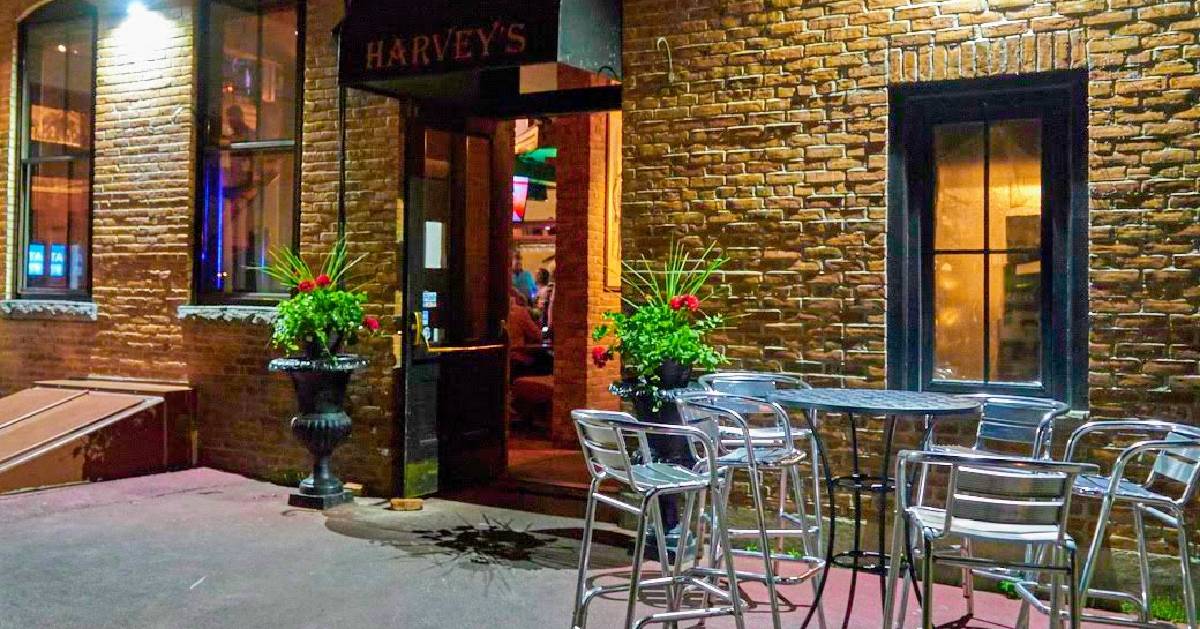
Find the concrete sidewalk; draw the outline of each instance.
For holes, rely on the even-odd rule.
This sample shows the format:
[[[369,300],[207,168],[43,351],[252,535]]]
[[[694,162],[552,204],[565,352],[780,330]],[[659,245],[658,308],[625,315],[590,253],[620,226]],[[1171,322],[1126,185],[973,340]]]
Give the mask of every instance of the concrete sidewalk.
[[[569,626],[581,521],[441,500],[428,500],[424,512],[401,513],[384,510],[379,501],[368,499],[323,514],[288,508],[285,488],[207,469],[196,470],[0,497],[0,627],[356,627],[549,629]],[[593,566],[595,573],[622,573],[629,563],[629,536],[607,526],[600,531]],[[999,596],[981,593],[977,605],[981,619],[954,624],[958,627],[1011,627],[1017,605]],[[878,629],[881,607],[876,578],[860,579],[854,617],[848,628]],[[836,570],[826,599],[831,626],[840,626],[847,590],[846,574]],[[618,627],[624,611],[623,599],[597,601],[589,627]],[[812,593],[808,585],[785,589],[788,627],[798,626]],[[938,623],[956,622],[964,609],[957,588],[939,590]],[[746,593],[758,602],[748,615],[749,627],[770,627],[761,590],[751,584]],[[708,627],[732,627],[729,618],[708,620]],[[1034,627],[1047,625],[1035,615]]]

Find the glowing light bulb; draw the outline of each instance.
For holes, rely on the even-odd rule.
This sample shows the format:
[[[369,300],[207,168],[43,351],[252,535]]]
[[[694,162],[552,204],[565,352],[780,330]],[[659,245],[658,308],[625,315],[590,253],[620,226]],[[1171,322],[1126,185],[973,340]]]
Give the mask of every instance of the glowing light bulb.
[[[63,53],[67,52],[67,47],[63,44],[59,44],[57,47],[58,52]]]

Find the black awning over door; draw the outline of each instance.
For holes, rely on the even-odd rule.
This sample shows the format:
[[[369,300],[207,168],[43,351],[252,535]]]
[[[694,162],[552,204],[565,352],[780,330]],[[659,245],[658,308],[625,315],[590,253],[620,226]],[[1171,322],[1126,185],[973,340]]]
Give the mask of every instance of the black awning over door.
[[[606,109],[619,104],[621,22],[620,0],[433,0],[419,3],[402,0],[353,0],[339,31],[339,84],[460,106],[505,115],[516,115],[533,108],[556,108],[577,109]],[[580,103],[577,108],[554,98],[555,90],[523,91],[521,69],[552,64],[566,66],[608,77],[602,86],[561,90],[566,100]]]

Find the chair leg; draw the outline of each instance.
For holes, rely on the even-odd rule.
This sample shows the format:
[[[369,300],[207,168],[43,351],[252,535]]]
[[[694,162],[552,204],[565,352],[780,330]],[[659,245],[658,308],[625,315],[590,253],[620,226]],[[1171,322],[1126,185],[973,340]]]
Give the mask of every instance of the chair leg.
[[[585,511],[584,528],[581,540],[581,546],[575,597],[575,604],[572,622],[574,628],[582,629],[586,628],[586,614],[584,613],[583,602],[588,567],[590,560],[591,544],[596,506],[595,494],[599,487],[599,481],[593,479],[589,493]]]
[[[767,526],[759,473],[756,467],[751,466],[748,470],[750,481],[750,489],[756,515],[756,521],[759,531],[760,550],[762,554],[765,572],[766,586],[774,629],[781,629],[778,601],[776,589],[776,578],[774,564],[772,557],[772,548],[770,539],[766,532]]]
[[[1149,594],[1150,580],[1148,556],[1143,512],[1141,504],[1134,504],[1132,510],[1134,521],[1138,557],[1140,586],[1138,619],[1142,622],[1149,622],[1149,606],[1150,598]]]
[[[1080,589],[1085,600],[1091,585],[1092,574],[1096,568],[1101,549],[1104,543],[1104,536],[1112,511],[1114,500],[1114,496],[1109,496],[1103,499],[1091,545],[1083,565],[1080,578]]]
[[[789,475],[789,470],[795,466],[779,467],[778,510],[776,516],[776,527],[780,529],[788,528],[788,522],[784,515],[787,513],[787,506]],[[781,552],[786,551],[786,544],[787,538],[780,536],[777,542],[777,549]]]
[[[1179,509],[1176,515],[1180,561],[1181,563],[1184,591],[1184,599],[1189,629],[1197,629],[1197,611],[1191,569],[1191,564],[1189,542],[1189,532],[1183,510]]]
[[[677,548],[687,548],[690,540],[692,522],[696,517],[695,507],[697,499],[695,494],[689,492],[686,496],[685,502],[681,516],[681,522],[680,537]],[[683,596],[686,588],[682,583],[676,587],[669,610],[676,611],[681,607]],[[684,573],[684,566],[687,553],[677,551],[673,574],[676,579]],[[693,565],[699,565],[699,553],[702,543],[702,539],[697,537],[696,543],[698,552],[693,561]]]
[[[727,576],[729,592],[733,609],[733,613],[737,629],[745,629],[742,604],[740,593],[738,589],[736,572],[728,532],[728,522],[726,518],[725,506],[718,497],[714,496],[714,509],[717,513],[715,518],[719,524],[714,527],[714,531],[720,539]]]
[[[1050,570],[1050,589],[1049,624],[1050,629],[1061,629],[1061,602],[1062,576],[1060,571],[1056,570]],[[1061,564],[1059,557],[1060,549],[1054,548],[1051,552],[1051,563],[1056,566]]]
[[[967,610],[968,616],[974,616],[975,612],[974,601],[974,594],[973,573],[970,568],[962,568],[962,581],[961,585],[964,599],[966,599]],[[963,539],[961,549],[963,556],[967,557],[971,556],[971,540],[967,539]]]
[[[811,557],[823,557],[820,549],[822,542],[820,541],[822,528],[819,517],[815,520],[810,520],[807,515],[807,509],[805,505],[806,498],[800,474],[798,465],[788,466],[787,473],[792,476],[791,480],[796,508],[796,513],[801,523],[803,530],[801,541],[804,554]],[[826,629],[826,620],[823,605],[819,605],[817,611],[818,629]],[[813,592],[814,601],[820,589],[820,582],[815,574],[808,579]],[[815,473],[816,460],[813,458],[813,468]],[[816,529],[809,522],[816,522]]]
[[[896,592],[896,586],[900,569],[903,562],[902,557],[901,539],[903,534],[901,522],[905,515],[898,512],[894,518],[892,537],[891,554],[892,559],[888,568],[887,584],[884,593],[883,629],[891,629],[894,623],[893,613],[895,608]]]
[[[929,539],[923,535],[922,556],[922,569],[921,573],[923,594],[922,603],[922,629],[933,629],[932,615],[933,611],[933,560],[932,545]]]
[[[652,517],[652,523],[656,532],[655,539],[659,558],[660,574],[663,578],[671,576],[671,564],[666,541],[668,533],[663,523],[662,510],[662,500],[661,495],[649,500],[650,504],[649,511]],[[665,597],[669,603],[675,600],[675,583],[669,583],[666,587]],[[676,551],[677,558],[683,551],[683,547],[677,546]]]
[[[1069,597],[1069,606],[1070,629],[1079,629],[1080,627],[1083,603],[1081,595],[1078,588],[1079,584],[1078,566],[1078,555],[1077,550],[1072,544],[1067,550],[1070,571],[1068,575]]]
[[[656,496],[652,495],[642,499],[637,520],[635,545],[634,549],[625,625],[625,629],[633,629],[635,624],[635,614],[639,593],[641,577],[641,570],[645,551],[647,518],[648,512],[651,508],[651,501],[656,500]]]

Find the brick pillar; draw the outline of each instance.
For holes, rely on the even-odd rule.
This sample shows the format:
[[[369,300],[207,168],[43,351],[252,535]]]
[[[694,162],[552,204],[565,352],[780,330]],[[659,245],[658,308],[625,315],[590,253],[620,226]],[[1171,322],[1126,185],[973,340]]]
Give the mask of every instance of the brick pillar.
[[[556,168],[558,202],[557,209],[555,327],[555,390],[551,428],[552,440],[561,447],[576,447],[576,435],[570,420],[570,411],[579,408],[616,409],[619,403],[606,389],[620,375],[615,361],[602,370],[591,365],[591,329],[601,321],[602,312],[620,308],[620,293],[604,289],[605,200],[608,185],[606,153],[607,114],[592,114],[555,118],[551,132],[552,143],[558,148]]]

